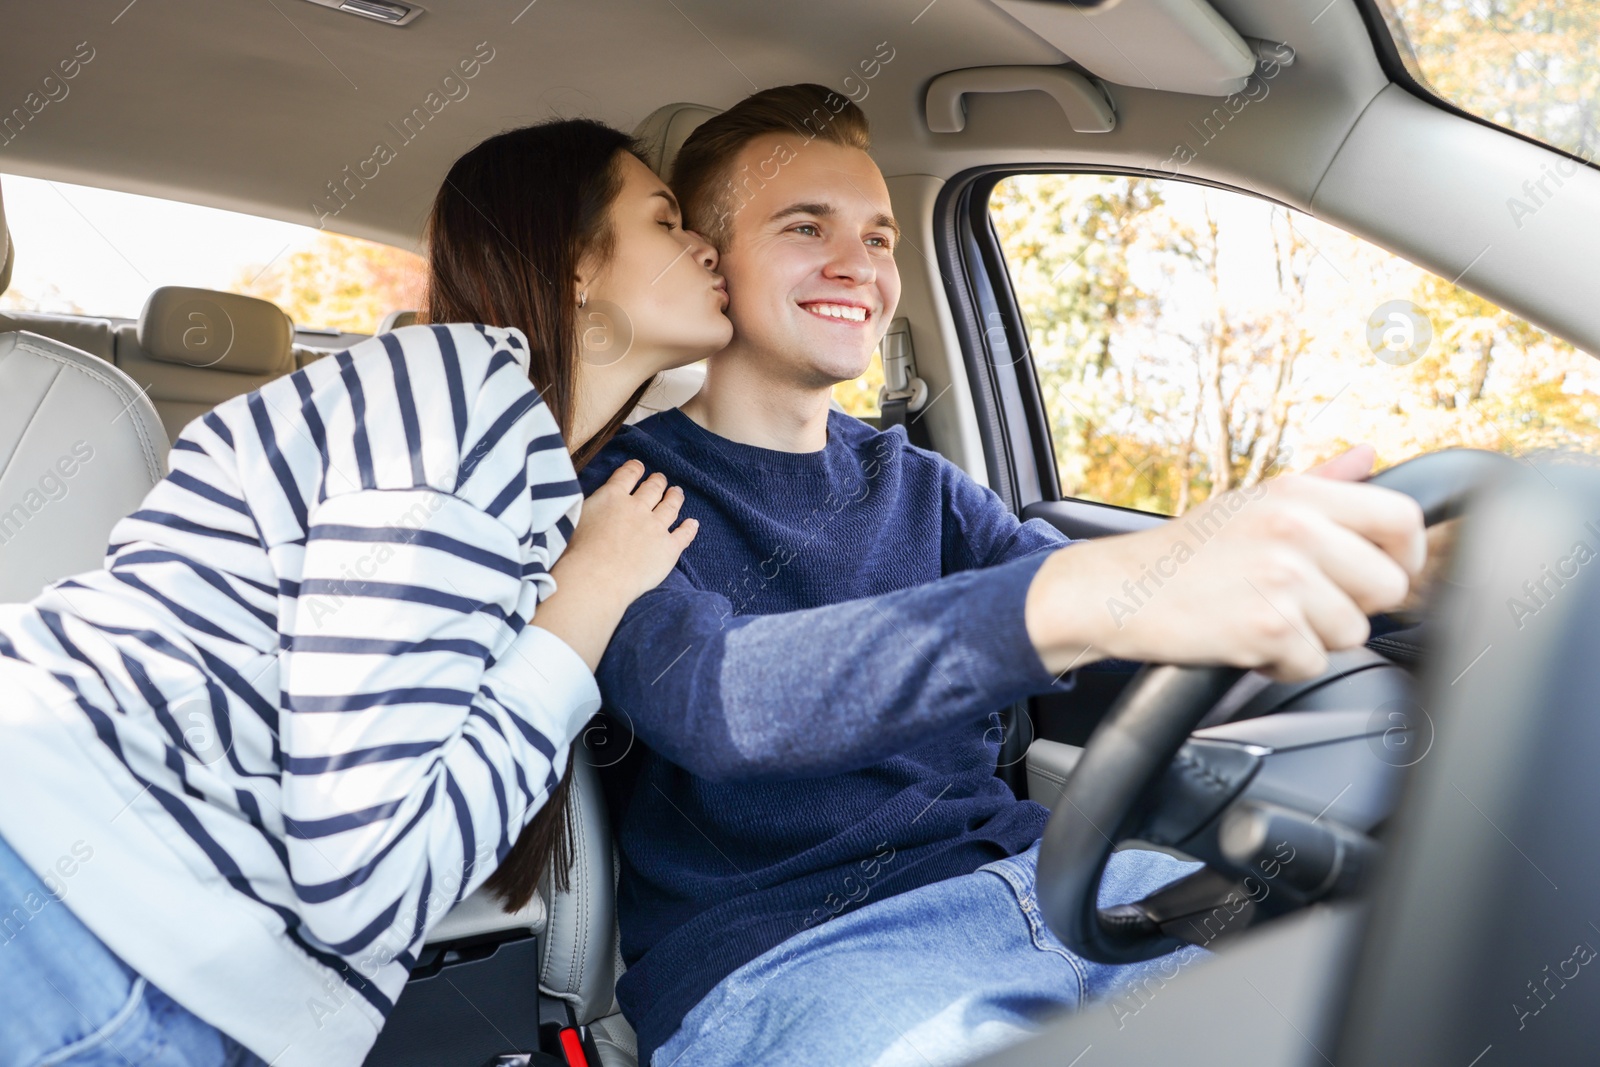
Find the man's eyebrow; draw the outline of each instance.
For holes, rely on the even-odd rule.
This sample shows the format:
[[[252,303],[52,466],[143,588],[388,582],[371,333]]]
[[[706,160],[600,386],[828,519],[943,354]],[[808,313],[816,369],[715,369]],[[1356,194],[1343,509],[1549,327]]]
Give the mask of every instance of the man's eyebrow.
[[[806,214],[821,218],[832,218],[837,214],[832,205],[814,202],[800,202],[789,205],[770,216],[769,221],[778,221],[797,214]],[[872,220],[872,225],[890,230],[897,242],[902,232],[893,218],[886,214],[878,213]]]

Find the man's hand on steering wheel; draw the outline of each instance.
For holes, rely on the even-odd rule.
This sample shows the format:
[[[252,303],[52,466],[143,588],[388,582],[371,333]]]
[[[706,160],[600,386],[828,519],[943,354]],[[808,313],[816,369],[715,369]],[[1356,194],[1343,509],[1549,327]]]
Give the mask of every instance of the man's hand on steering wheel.
[[[1360,646],[1370,634],[1368,616],[1399,607],[1423,571],[1427,548],[1421,507],[1406,494],[1358,482],[1369,473],[1375,456],[1370,446],[1360,445],[1314,469],[1225,494],[1160,527],[1059,549],[1042,565],[1027,595],[1025,624],[1046,668],[1056,672],[1107,657],[1178,664],[1216,664],[1259,669],[1280,682],[1311,678],[1326,670],[1328,651]]]

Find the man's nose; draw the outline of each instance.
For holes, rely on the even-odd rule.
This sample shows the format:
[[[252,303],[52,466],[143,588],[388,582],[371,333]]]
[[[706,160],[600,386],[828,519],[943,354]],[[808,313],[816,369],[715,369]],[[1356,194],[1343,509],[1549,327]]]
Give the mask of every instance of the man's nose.
[[[716,248],[703,236],[697,232],[684,228],[683,233],[690,238],[692,253],[698,261],[708,270],[714,270],[719,260]]]
[[[870,284],[876,278],[876,267],[866,250],[858,240],[841,240],[830,245],[828,261],[824,268],[824,274],[829,277],[853,280],[859,284]]]

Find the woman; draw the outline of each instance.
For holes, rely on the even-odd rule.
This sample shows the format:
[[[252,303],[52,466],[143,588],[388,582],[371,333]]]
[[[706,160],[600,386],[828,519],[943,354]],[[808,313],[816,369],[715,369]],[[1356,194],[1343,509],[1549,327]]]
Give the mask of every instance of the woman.
[[[430,321],[370,340],[218,407],[186,428],[171,453],[171,472],[113,532],[105,569],[58,582],[29,604],[0,608],[0,1003],[0,1064],[358,1064],[368,1050],[432,924],[506,860],[500,894],[525,901],[563,822],[547,801],[598,698],[592,672],[625,606],[665,577],[695,532],[692,519],[675,526],[682,494],[634,464],[582,502],[574,477],[659,370],[707,356],[731,337],[712,249],[680,228],[675,204],[623,135],[592,122],[560,122],[504,134],[476,147],[452,168],[430,219]],[[631,324],[631,342],[585,360],[579,323],[596,306]]]

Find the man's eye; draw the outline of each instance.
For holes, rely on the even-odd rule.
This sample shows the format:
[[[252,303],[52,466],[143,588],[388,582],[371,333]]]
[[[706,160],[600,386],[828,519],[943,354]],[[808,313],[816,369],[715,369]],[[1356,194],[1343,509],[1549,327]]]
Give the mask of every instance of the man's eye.
[[[872,237],[867,240],[879,242],[882,247],[892,250],[892,243],[888,238],[880,237]]]
[[[801,224],[793,228],[795,231],[806,230],[819,231],[819,228],[817,224]]]

